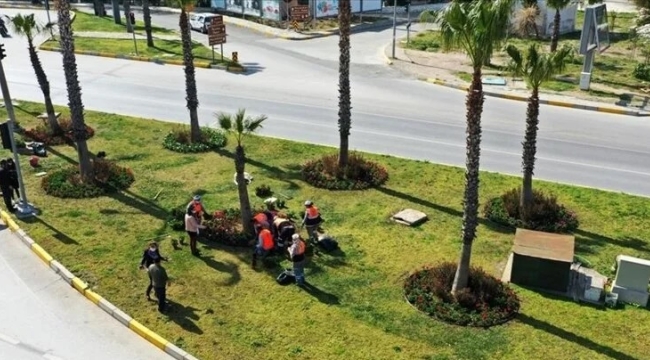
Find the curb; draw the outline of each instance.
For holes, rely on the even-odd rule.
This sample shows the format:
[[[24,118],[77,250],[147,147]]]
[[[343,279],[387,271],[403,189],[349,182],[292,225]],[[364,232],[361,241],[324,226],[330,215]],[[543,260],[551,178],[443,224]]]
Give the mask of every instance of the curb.
[[[583,105],[564,101],[550,100],[540,99],[538,103],[542,104],[552,106],[569,108],[606,113],[612,114],[632,116],[641,117],[650,116],[650,114],[642,111],[627,110],[604,106]],[[469,87],[466,85],[455,84],[434,78],[419,78],[419,80],[438,85],[464,91],[467,91]],[[484,95],[487,96],[517,101],[527,102],[529,98],[524,96],[507,94],[489,91],[484,91]]]
[[[254,22],[243,20],[247,23],[233,22],[228,16],[224,16],[224,22],[230,25],[248,29],[262,34],[271,37],[294,41],[308,40],[327,37],[335,35],[339,33],[339,28],[328,30],[301,33],[296,33],[303,36],[294,35],[280,34],[274,32],[282,29],[267,26]],[[392,24],[392,20],[388,21],[379,21],[369,24],[363,24],[352,27],[350,32],[353,33],[357,31],[369,30],[385,26],[389,23]],[[269,29],[259,28],[263,26]]]
[[[15,9],[26,9],[41,10],[45,10],[44,6],[24,5],[20,4],[0,3],[0,8]]]
[[[389,65],[393,65],[393,59],[390,58],[386,53],[386,49],[383,49],[382,54],[383,57],[386,64]]]
[[[112,304],[104,298],[90,289],[88,285],[82,280],[74,275],[40,246],[20,228],[6,211],[0,210],[0,218],[14,234],[42,260],[47,265],[66,282],[83,296],[128,328],[167,354],[178,360],[198,360],[197,358],[183,350],[146,327]]]
[[[177,65],[181,66],[184,65],[182,60],[168,60],[157,58],[138,56],[123,55],[111,53],[89,51],[79,50],[75,50],[75,54],[81,55],[94,56],[126,60],[146,62],[150,62],[163,65]],[[225,70],[231,72],[241,73],[246,71],[245,67],[240,66],[222,65],[215,65],[204,62],[195,62],[194,66],[197,68]],[[46,51],[61,52],[61,49],[53,46],[41,45],[38,50]]]

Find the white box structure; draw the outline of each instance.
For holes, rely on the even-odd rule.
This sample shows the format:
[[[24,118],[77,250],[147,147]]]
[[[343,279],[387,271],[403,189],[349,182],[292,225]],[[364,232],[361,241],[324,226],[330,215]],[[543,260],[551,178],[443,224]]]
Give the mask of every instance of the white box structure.
[[[649,296],[648,287],[650,280],[650,261],[625,255],[619,255],[616,260],[617,262],[617,271],[615,281],[612,288],[612,292],[618,294],[618,300],[639,305],[644,307],[647,306]]]

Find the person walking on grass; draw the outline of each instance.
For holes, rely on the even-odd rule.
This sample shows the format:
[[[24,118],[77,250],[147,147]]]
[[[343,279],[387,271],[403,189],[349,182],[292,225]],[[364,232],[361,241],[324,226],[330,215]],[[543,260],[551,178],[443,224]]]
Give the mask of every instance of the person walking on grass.
[[[7,168],[9,172],[9,176],[13,192],[12,193],[12,199],[16,198],[20,201],[19,183],[17,174],[16,165],[11,157],[6,159],[7,163]],[[14,193],[15,191],[15,195],[14,197]]]
[[[151,277],[155,294],[158,300],[158,310],[161,314],[165,312],[166,298],[166,288],[168,284],[169,279],[165,268],[161,264],[161,258],[159,257],[155,259],[153,264],[149,266],[148,271]]]
[[[306,259],[305,253],[306,251],[306,245],[305,241],[301,238],[299,234],[292,234],[292,244],[288,250],[290,258],[293,264],[293,272],[298,286],[305,286],[305,279],[304,270]]]
[[[8,168],[7,170],[7,164],[6,160],[0,160],[0,189],[2,192],[2,196],[6,207],[9,212],[13,213],[16,211],[12,202],[12,192],[13,194],[11,178]]]
[[[151,242],[147,248],[144,251],[140,265],[140,269],[144,269],[148,270],[150,266],[154,263],[156,259],[160,259],[164,261],[168,261],[168,259],[162,256],[159,251],[158,244],[155,242]],[[147,288],[145,293],[148,300],[150,301],[152,300],[150,296],[153,286],[152,278],[150,273],[148,273],[149,280],[149,284]]]
[[[318,237],[317,231],[322,221],[321,215],[319,209],[314,205],[312,201],[308,200],[304,202],[305,210],[305,214],[301,226],[305,226],[310,240],[317,241]]]
[[[197,256],[201,255],[197,247],[197,241],[199,234],[199,229],[205,229],[206,227],[200,224],[200,220],[199,215],[194,207],[193,209],[191,206],[185,216],[185,229],[190,239],[190,247],[192,255]]]

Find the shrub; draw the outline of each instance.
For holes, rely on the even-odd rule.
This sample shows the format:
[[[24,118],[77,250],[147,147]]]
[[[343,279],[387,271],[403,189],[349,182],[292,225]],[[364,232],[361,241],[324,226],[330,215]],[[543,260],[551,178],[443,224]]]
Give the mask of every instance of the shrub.
[[[89,198],[96,197],[121,190],[127,189],[135,180],[133,173],[130,168],[122,167],[108,160],[100,159],[95,159],[92,161],[93,169],[93,182],[89,183],[82,183],[78,166],[67,167],[50,173],[42,179],[41,186],[45,192],[49,195],[62,198]]]
[[[650,65],[649,65],[642,63],[638,63],[635,67],[633,71],[633,76],[638,79],[641,80],[646,81],[650,81]]]
[[[338,155],[331,155],[325,156],[319,159],[307,162],[302,168],[302,176],[305,181],[315,187],[333,190],[361,190],[382,185],[388,180],[388,173],[386,169],[380,165],[365,159],[360,155],[352,153],[349,156],[348,166],[344,169],[338,168]]]
[[[200,231],[200,236],[210,241],[214,241],[226,245],[240,247],[250,247],[252,238],[244,234],[241,224],[241,214],[239,209],[229,209],[218,211],[210,215],[206,214],[203,224],[207,228]],[[169,227],[176,231],[185,231],[184,219],[186,212],[186,206],[180,206],[171,210],[166,222]]]
[[[179,126],[166,135],[163,141],[163,147],[169,150],[181,153],[193,153],[206,152],[212,150],[216,150],[225,146],[226,144],[226,138],[224,134],[217,130],[205,127],[201,129],[201,141],[192,143],[190,141],[190,128],[186,126]]]
[[[517,296],[509,286],[478,268],[470,268],[468,287],[458,292],[455,296],[451,294],[451,290],[457,266],[456,264],[447,262],[434,267],[426,267],[414,273],[407,278],[404,285],[405,295],[408,302],[418,309],[437,319],[450,323],[463,326],[488,327],[504,323],[515,317],[520,309],[520,302]]]
[[[256,196],[263,198],[272,196],[273,194],[273,192],[269,186],[265,185],[261,185],[261,186],[255,188],[255,192]]]
[[[530,210],[530,218],[526,221],[522,220],[522,215],[520,207],[520,197],[521,189],[513,189],[498,197],[494,198],[488,201],[484,207],[484,216],[491,221],[504,226],[556,233],[570,232],[578,228],[579,222],[576,214],[557,202],[557,197],[548,195],[536,190],[533,191],[533,203]]]
[[[25,136],[33,141],[40,142],[48,146],[53,146],[67,144],[74,144],[74,138],[72,132],[72,122],[68,119],[59,119],[59,124],[63,131],[62,135],[53,135],[51,130],[47,124],[47,121],[31,129],[25,130]],[[95,133],[94,129],[87,125],[86,126],[86,139],[89,139],[93,137]]]

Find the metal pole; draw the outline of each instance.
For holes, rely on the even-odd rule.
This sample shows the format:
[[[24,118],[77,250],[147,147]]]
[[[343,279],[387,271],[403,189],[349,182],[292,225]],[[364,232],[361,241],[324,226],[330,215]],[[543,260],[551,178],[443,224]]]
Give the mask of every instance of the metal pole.
[[[18,217],[24,217],[33,216],[35,211],[33,207],[28,203],[20,165],[18,153],[15,140],[14,139],[14,125],[16,121],[14,110],[7,83],[3,66],[0,59],[0,85],[7,113],[9,118],[8,125],[9,136],[15,165],[16,167],[16,173],[19,183],[20,202],[16,207]]]
[[[410,16],[410,4],[408,4],[406,5],[407,17],[407,27],[406,25],[407,33],[407,45],[409,44],[410,40],[410,29],[411,25]]]
[[[224,43],[220,44],[221,60],[223,63],[224,59],[224,53],[223,48],[223,44]]]
[[[47,17],[50,33],[52,38],[54,38],[53,28],[52,28],[51,24],[50,11],[49,0],[45,0],[45,6]]]
[[[132,33],[133,37],[134,45],[136,56],[140,54],[138,54],[138,49],[137,44],[135,30]],[[130,21],[130,19],[127,19],[127,21]]]
[[[214,45],[211,45],[212,53],[212,64],[213,64],[217,63],[215,61],[215,56]]]
[[[395,59],[396,45],[396,16],[397,0],[393,0],[393,5],[394,9],[393,14],[393,24],[392,53],[392,58]]]

